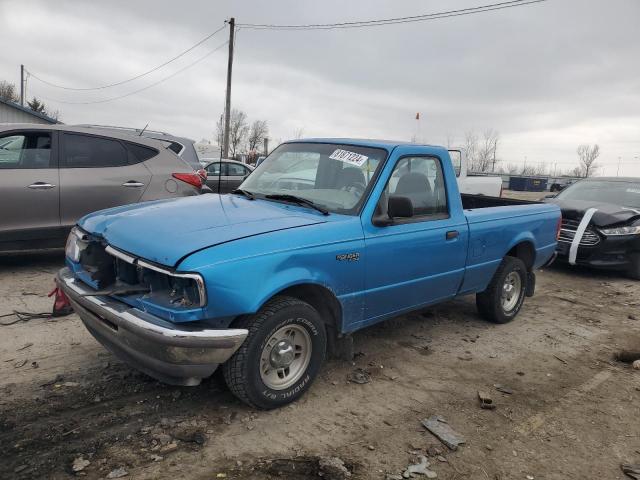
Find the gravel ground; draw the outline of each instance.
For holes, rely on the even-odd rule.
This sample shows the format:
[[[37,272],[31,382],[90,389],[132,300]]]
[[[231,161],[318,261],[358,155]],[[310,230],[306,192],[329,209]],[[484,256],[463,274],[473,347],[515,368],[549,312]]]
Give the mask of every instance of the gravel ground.
[[[172,387],[161,384],[127,367],[103,349],[85,330],[76,315],[53,320],[36,319],[0,328],[0,478],[105,478],[122,474],[135,479],[214,478],[314,478],[321,470],[325,478],[348,478],[318,466],[322,457],[339,457],[354,479],[392,479],[425,454],[439,479],[623,479],[620,463],[640,463],[640,372],[613,360],[614,353],[623,348],[640,348],[640,283],[612,274],[557,266],[539,273],[536,296],[528,299],[516,321],[506,325],[492,325],[479,319],[472,298],[465,298],[386,322],[355,334],[356,358],[353,363],[335,360],[328,363],[309,393],[300,402],[277,411],[255,411],[237,402],[216,375],[198,387]],[[16,311],[49,312],[52,302],[46,295],[52,289],[54,272],[63,265],[62,253],[0,258],[0,314]],[[440,414],[467,442],[456,451],[450,451],[421,426],[421,420]],[[348,376],[356,367],[366,370],[372,378],[368,384],[348,383]],[[493,410],[480,409],[477,390],[488,392],[497,407]],[[496,391],[496,383],[512,389],[512,395]]]

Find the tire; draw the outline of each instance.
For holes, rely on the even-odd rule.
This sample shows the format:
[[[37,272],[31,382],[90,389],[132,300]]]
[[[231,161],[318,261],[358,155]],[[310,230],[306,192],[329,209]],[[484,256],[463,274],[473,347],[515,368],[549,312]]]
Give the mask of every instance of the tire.
[[[266,409],[277,408],[296,401],[309,389],[324,362],[327,346],[327,337],[325,325],[317,311],[307,303],[292,297],[280,296],[271,300],[256,314],[239,319],[232,327],[249,329],[249,333],[243,344],[222,367],[226,383],[233,394],[245,403],[255,408]]]
[[[632,252],[629,257],[629,266],[627,271],[627,275],[631,278],[636,280],[640,280],[640,252]]]
[[[521,309],[525,297],[527,282],[527,272],[525,264],[520,259],[506,255],[490,282],[486,290],[476,295],[476,303],[478,311],[483,318],[491,322],[504,324],[513,320]],[[514,289],[519,289],[519,291],[512,291],[508,301],[506,296],[503,296],[505,284],[508,280]],[[514,284],[519,284],[519,287]]]

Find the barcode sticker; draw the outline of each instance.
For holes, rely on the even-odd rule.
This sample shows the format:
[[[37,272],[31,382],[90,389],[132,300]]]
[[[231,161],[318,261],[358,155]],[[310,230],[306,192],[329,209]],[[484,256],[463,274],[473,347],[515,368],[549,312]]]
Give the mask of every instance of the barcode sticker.
[[[351,164],[360,167],[368,160],[367,156],[361,154],[340,149],[336,149],[329,157],[331,159]]]

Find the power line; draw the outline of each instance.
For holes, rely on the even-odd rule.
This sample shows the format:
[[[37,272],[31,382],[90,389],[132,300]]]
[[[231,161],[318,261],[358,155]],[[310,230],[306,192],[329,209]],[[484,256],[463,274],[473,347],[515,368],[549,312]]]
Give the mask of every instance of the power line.
[[[226,28],[226,20],[224,25],[198,42],[167,61],[145,72],[125,80],[118,82],[95,87],[78,88],[59,85],[39,77],[31,71],[27,71],[32,77],[43,83],[56,88],[75,91],[86,91],[107,89],[108,88],[125,84],[143,77],[158,70],[180,58],[205,42],[214,36],[225,28]]]
[[[84,105],[106,103],[128,97],[146,90],[158,85],[176,76],[186,70],[194,66],[202,61],[228,44],[230,42],[226,41],[220,45],[195,61],[180,69],[172,74],[144,87],[122,95],[110,98],[95,101],[77,102],[64,101],[40,96],[43,100],[64,104],[77,105]]]
[[[511,1],[483,5],[462,9],[438,12],[427,14],[383,19],[360,21],[334,23],[316,24],[296,24],[288,25],[266,24],[239,23],[238,26],[243,28],[259,30],[315,30],[344,29],[370,27],[395,24],[419,22],[451,17],[462,16],[516,7],[539,3],[543,2],[548,0],[515,0]]]

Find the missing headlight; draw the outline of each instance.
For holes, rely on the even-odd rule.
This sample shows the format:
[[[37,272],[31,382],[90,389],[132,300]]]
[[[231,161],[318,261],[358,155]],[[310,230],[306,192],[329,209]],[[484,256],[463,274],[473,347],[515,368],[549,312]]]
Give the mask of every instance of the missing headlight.
[[[200,307],[206,304],[206,293],[203,280],[200,274],[184,272],[175,272],[117,250],[111,246],[107,246],[105,251],[111,258],[115,257],[116,273],[116,282],[145,287],[150,292],[143,295],[146,301],[177,307],[189,308]]]

